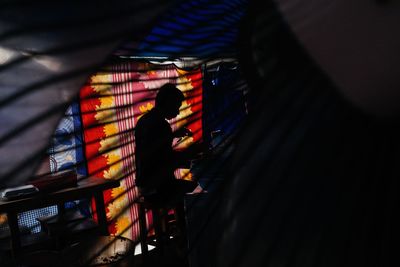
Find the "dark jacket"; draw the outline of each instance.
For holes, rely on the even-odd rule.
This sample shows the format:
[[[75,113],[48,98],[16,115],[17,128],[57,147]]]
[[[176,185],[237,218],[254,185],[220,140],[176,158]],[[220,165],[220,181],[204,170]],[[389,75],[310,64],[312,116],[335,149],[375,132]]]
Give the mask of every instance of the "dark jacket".
[[[175,179],[174,172],[176,168],[176,152],[172,150],[173,135],[172,130],[169,124],[160,113],[157,109],[153,109],[140,118],[135,129],[135,136],[136,148],[135,152],[136,168],[136,185],[140,187],[150,189],[163,187]]]

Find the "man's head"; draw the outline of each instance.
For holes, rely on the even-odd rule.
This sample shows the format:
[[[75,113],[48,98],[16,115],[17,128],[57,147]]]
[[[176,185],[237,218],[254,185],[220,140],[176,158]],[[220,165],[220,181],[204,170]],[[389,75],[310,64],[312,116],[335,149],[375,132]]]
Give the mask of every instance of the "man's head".
[[[179,113],[179,109],[182,104],[183,99],[184,101],[184,96],[182,92],[174,85],[170,83],[167,83],[162,86],[157,94],[155,101],[155,107],[162,112],[163,116],[168,120],[176,117]]]

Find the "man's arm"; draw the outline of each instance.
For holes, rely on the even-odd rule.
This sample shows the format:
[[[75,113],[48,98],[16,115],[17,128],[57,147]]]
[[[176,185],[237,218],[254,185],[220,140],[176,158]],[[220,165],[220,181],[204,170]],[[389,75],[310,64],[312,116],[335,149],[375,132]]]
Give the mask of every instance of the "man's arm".
[[[189,137],[194,135],[193,134],[188,128],[184,127],[183,127],[179,129],[174,132],[173,133],[173,137],[176,138],[184,137],[189,136]]]
[[[203,157],[204,154],[207,154],[208,148],[206,148],[204,144],[200,143],[195,143],[190,146],[184,150],[173,150],[174,157],[175,161],[175,164],[176,168],[190,168],[191,160],[199,159]]]

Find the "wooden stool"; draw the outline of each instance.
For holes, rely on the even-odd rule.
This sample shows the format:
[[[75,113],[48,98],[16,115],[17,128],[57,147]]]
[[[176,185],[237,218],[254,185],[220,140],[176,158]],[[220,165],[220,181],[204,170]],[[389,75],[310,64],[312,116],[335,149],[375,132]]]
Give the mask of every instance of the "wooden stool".
[[[169,239],[168,226],[168,211],[175,208],[172,206],[167,206],[157,205],[148,201],[147,202],[143,196],[136,199],[135,203],[138,204],[139,214],[140,241],[142,254],[144,257],[148,255],[147,238],[146,215],[147,210],[152,212],[154,230],[156,242],[156,248],[162,253],[164,248],[164,243]]]

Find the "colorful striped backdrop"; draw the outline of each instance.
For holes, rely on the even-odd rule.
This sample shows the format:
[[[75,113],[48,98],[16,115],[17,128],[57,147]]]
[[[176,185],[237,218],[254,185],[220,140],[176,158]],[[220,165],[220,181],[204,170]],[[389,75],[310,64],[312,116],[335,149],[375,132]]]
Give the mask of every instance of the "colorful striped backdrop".
[[[193,137],[184,139],[174,144],[179,150],[202,138],[202,74],[200,68],[189,72],[179,69],[173,65],[156,65],[148,63],[124,63],[113,64],[90,77],[88,84],[81,89],[80,96],[80,104],[82,116],[85,153],[89,175],[110,179],[120,179],[121,187],[106,191],[104,195],[109,223],[109,233],[117,235],[122,235],[136,241],[139,233],[139,227],[137,221],[138,213],[137,208],[133,203],[138,194],[135,184],[134,129],[138,118],[154,106],[154,99],[158,89],[167,82],[175,83],[185,96],[180,115],[170,122],[173,129],[185,125],[194,133]],[[176,174],[178,178],[191,179],[190,170],[178,170]]]

